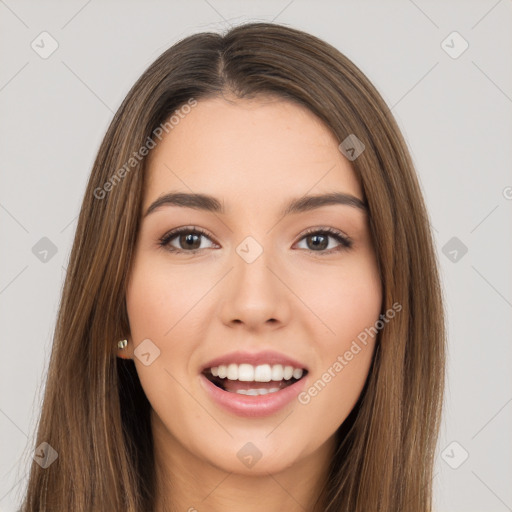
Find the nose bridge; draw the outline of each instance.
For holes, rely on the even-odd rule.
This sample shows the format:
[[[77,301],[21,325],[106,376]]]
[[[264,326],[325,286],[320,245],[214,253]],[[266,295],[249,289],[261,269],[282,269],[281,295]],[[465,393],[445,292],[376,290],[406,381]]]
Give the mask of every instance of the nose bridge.
[[[236,248],[236,257],[234,258],[235,272],[235,279],[238,283],[238,287],[242,290],[253,288],[253,291],[264,291],[269,292],[272,287],[271,278],[272,274],[269,269],[271,262],[276,260],[272,255],[273,251],[268,245],[268,243],[263,244],[258,241],[252,236],[247,236]]]
[[[254,327],[259,324],[263,324],[270,320],[281,322],[286,322],[288,307],[286,297],[286,288],[281,281],[275,274],[279,272],[275,267],[279,266],[273,250],[265,244],[265,246],[253,236],[247,236],[235,249],[233,256],[233,270],[228,281],[226,292],[223,302],[223,309],[222,314],[224,322],[240,322]]]

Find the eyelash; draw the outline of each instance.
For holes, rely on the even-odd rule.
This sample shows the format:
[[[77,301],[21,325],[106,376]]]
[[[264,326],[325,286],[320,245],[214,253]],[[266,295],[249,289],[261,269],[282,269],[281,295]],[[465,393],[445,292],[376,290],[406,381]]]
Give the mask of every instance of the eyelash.
[[[316,253],[321,256],[326,255],[345,250],[351,249],[353,245],[353,241],[346,235],[339,231],[329,227],[323,228],[311,228],[304,233],[299,240],[300,241],[314,234],[319,234],[328,235],[341,244],[338,247],[330,250],[315,251],[307,249],[309,252]],[[169,246],[170,241],[183,233],[201,235],[211,240],[210,234],[200,228],[186,226],[170,231],[160,238],[158,243],[159,247],[163,248],[173,253],[181,253],[194,254],[204,249],[184,250]]]

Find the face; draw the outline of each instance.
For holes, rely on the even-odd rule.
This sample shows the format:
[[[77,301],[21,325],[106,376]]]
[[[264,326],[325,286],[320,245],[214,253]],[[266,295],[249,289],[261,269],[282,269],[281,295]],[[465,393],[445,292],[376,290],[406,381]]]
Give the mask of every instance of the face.
[[[126,296],[131,333],[126,351],[133,358],[143,388],[152,407],[152,424],[156,445],[175,454],[181,453],[228,472],[248,474],[273,473],[312,460],[325,449],[356,403],[367,377],[375,342],[370,336],[362,344],[359,336],[379,319],[382,292],[366,211],[357,205],[363,191],[349,162],[338,149],[339,141],[309,110],[281,99],[229,100],[218,98],[199,101],[149,154],[141,224]],[[311,196],[340,193],[341,202],[301,202],[285,211],[291,202]],[[192,202],[187,194],[211,195],[216,200]],[[173,199],[165,195],[178,193],[185,194]]]

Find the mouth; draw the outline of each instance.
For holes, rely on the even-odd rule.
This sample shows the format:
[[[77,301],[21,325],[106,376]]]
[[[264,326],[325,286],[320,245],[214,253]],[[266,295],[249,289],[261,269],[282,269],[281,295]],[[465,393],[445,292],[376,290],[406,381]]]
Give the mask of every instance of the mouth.
[[[204,369],[202,373],[209,381],[217,387],[226,392],[250,396],[258,396],[276,393],[292,385],[305,377],[308,373],[306,369],[292,366],[286,366],[278,364],[274,365],[266,364],[254,366],[250,364],[231,364],[216,366]]]

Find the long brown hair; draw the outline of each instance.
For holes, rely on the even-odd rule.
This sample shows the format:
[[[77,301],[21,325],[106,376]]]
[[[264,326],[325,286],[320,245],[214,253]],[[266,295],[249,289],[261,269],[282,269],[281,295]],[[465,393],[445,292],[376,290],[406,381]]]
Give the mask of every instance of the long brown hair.
[[[352,134],[364,143],[365,149],[351,164],[363,187],[383,288],[383,312],[400,302],[403,310],[379,332],[369,377],[357,404],[337,433],[337,448],[323,494],[318,499],[326,512],[426,512],[431,510],[433,458],[437,440],[444,385],[445,332],[443,306],[435,253],[425,206],[409,152],[391,112],[367,77],[344,54],[312,35],[277,24],[251,23],[233,28],[224,35],[204,32],[185,38],[164,52],[135,83],[113,118],[96,157],[84,197],[63,290],[35,446],[46,442],[58,452],[58,459],[45,469],[33,461],[22,511],[153,511],[156,476],[149,416],[150,405],[142,390],[133,361],[116,358],[116,342],[130,332],[124,296],[137,235],[143,194],[145,158],[126,164],[150,137],[156,142],[155,130],[191,99],[199,100],[230,92],[243,99],[268,94],[304,105],[325,122],[340,143]]]

